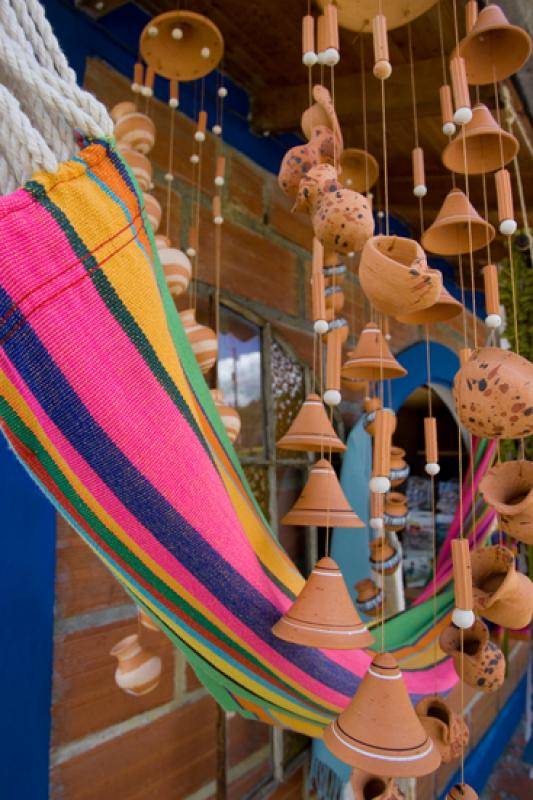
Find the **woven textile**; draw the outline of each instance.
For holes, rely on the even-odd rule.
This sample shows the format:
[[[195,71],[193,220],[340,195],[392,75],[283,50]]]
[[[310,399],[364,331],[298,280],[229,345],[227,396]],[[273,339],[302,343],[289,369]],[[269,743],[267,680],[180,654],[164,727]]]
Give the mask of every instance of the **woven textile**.
[[[303,579],[271,533],[248,487],[195,360],[164,281],[136,184],[120,157],[107,142],[88,142],[79,157],[62,165],[57,175],[39,174],[21,190],[0,199],[0,420],[6,437],[37,483],[127,590],[184,652],[201,680],[226,709],[316,736],[353,694],[371,659],[366,652],[325,652],[291,645],[273,637],[271,627],[302,587]],[[433,666],[435,629],[428,604],[387,623],[386,642],[404,664],[407,685],[415,697],[433,689],[437,678],[442,692],[455,683],[455,673],[446,660]],[[449,589],[439,596],[439,620],[442,625],[453,601]]]

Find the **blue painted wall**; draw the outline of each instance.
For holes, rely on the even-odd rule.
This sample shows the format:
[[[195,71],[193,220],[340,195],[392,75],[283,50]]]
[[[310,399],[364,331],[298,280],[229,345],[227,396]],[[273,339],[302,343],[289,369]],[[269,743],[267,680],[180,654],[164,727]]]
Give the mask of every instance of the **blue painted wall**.
[[[392,408],[397,411],[417,387],[427,384],[426,342],[422,341],[405,348],[401,353],[396,354],[396,358],[407,371],[406,376],[391,381]],[[455,375],[459,368],[459,359],[455,352],[439,343],[430,340],[430,357],[431,381],[435,384],[439,384],[451,389]]]
[[[0,614],[1,626],[0,685],[2,689],[2,724],[0,728],[0,796],[6,800],[45,800],[48,796],[48,761],[50,725],[55,557],[55,511],[45,496],[27,474],[5,442],[0,436],[0,499],[2,538],[0,565]]]

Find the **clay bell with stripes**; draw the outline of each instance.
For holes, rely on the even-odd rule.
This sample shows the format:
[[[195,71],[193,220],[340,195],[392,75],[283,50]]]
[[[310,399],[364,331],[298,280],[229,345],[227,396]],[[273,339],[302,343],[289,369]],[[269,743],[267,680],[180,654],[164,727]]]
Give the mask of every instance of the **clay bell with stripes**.
[[[346,446],[337,436],[329,419],[321,399],[317,394],[311,393],[306,398],[296,417],[285,434],[277,443],[278,448],[291,451],[318,452],[341,452],[346,450]]]
[[[342,378],[355,378],[373,380],[380,380],[391,379],[404,376],[406,371],[393,356],[381,331],[375,323],[368,323],[361,333],[359,340],[354,350],[349,353],[346,361],[342,367],[341,374]]]
[[[373,642],[373,636],[361,620],[351,599],[341,572],[336,562],[327,556],[318,561],[304,587],[292,605],[273,627],[272,631],[279,639],[310,647],[340,649],[368,648]]]
[[[438,749],[426,732],[415,711],[396,661],[389,653],[381,653],[375,656],[351,703],[327,728],[324,737],[324,742],[333,755],[351,766],[379,776],[394,777],[419,777],[433,772],[440,766],[441,758]]]
[[[365,526],[351,507],[343,491],[333,468],[326,459],[320,459],[313,467],[307,482],[300,496],[292,508],[281,520],[282,524],[290,525],[360,528]]]

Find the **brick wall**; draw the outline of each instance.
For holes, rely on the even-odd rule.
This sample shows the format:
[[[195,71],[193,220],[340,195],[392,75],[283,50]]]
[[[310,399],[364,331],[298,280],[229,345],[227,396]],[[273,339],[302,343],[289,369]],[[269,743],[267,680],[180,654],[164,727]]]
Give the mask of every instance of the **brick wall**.
[[[216,766],[216,704],[205,692],[179,652],[159,633],[145,633],[148,644],[162,656],[163,676],[157,690],[139,700],[121,692],[113,683],[114,662],[108,652],[115,642],[136,630],[135,606],[99,561],[63,520],[58,520],[57,567],[51,786],[51,800],[205,800],[214,797]],[[311,364],[313,350],[311,324],[303,318],[309,302],[307,291],[311,229],[308,218],[290,214],[291,204],[279,189],[275,178],[232,149],[226,147],[222,273],[222,295],[253,309],[270,322],[301,359]],[[270,775],[270,729],[235,716],[228,723],[230,799],[240,800],[251,787]],[[178,114],[174,160],[175,179],[170,234],[175,244],[184,246],[191,217],[192,180],[191,153],[193,124]],[[204,146],[199,272],[201,300],[211,292],[214,275],[214,241],[210,204],[213,188],[215,148],[212,135]],[[86,85],[109,106],[130,96],[128,81],[97,60],[89,62]],[[154,101],[149,109],[157,127],[157,141],[153,153],[155,194],[163,204],[166,190],[164,180],[168,148],[168,108]],[[354,274],[346,280],[346,316],[351,326],[352,342],[366,321],[367,305]],[[432,338],[456,349],[462,344],[462,322],[433,327]],[[419,329],[391,323],[393,350],[400,350],[420,338]],[[301,770],[270,795],[278,800],[293,800],[303,795]]]

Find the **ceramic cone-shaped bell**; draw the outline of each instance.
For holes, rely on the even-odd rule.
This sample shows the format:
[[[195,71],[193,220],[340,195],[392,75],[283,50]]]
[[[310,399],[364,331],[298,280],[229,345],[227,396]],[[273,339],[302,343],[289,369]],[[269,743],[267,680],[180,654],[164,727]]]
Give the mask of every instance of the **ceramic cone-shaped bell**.
[[[373,642],[373,637],[359,617],[348,592],[341,572],[335,561],[327,556],[318,561],[304,587],[290,608],[272,628],[273,634],[284,640],[311,647],[339,649],[368,648]]]
[[[443,164],[452,172],[471,175],[482,174],[500,169],[515,157],[519,148],[519,143],[515,137],[501,128],[485,104],[477,104],[472,111],[472,120],[462,128],[456,136],[446,147],[442,156]]]
[[[517,26],[511,25],[500,7],[491,3],[481,10],[476,22],[469,33],[458,45],[456,53],[465,59],[468,84],[474,85],[492,84],[516,73],[530,57],[532,45],[530,37],[526,31]]]
[[[359,378],[373,380],[391,379],[404,376],[406,371],[393,356],[386,341],[377,325],[373,323],[368,323],[361,333],[359,340],[354,350],[349,353],[348,357],[341,370],[341,377],[346,378]]]
[[[342,761],[361,770],[388,777],[418,777],[436,771],[441,761],[439,751],[425,731],[415,712],[398,666],[393,656],[387,653],[382,653],[375,656],[352,701],[336,720],[325,730],[324,742],[330,751]]]
[[[339,452],[346,450],[346,446],[337,436],[329,419],[323,404],[318,395],[314,394],[309,394],[304,402],[297,415],[286,433],[277,443],[278,448],[291,451],[324,452],[332,451]]]
[[[364,527],[363,523],[352,509],[346,498],[331,464],[325,459],[321,459],[314,466],[302,493],[292,508],[283,518],[281,522],[288,525],[354,527]]]
[[[348,148],[343,151],[340,158],[341,171],[339,177],[343,186],[357,192],[367,192],[376,182],[379,175],[379,168],[378,163],[374,157],[368,152],[364,150],[355,148]]]
[[[441,255],[458,255],[477,250],[487,245],[495,237],[495,231],[492,225],[481,218],[466,196],[460,189],[454,188],[448,194],[434,222],[425,232],[422,237],[422,246],[428,251]]]
[[[426,324],[431,324],[446,321],[460,314],[463,308],[462,304],[451,295],[443,285],[439,297],[435,304],[426,309],[408,314],[395,316],[400,323],[417,325]]]

